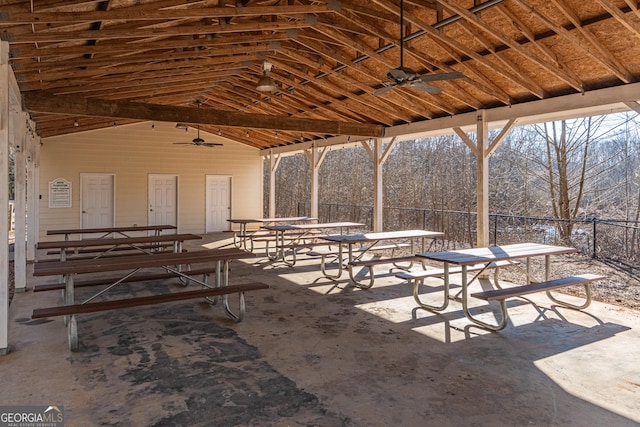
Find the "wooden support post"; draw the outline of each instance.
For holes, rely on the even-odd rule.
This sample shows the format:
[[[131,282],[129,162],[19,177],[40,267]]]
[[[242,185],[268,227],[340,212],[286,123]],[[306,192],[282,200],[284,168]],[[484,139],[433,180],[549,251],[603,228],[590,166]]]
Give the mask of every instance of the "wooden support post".
[[[397,138],[393,137],[389,142],[385,149],[383,146],[384,142],[383,139],[375,139],[372,146],[370,141],[362,141],[363,146],[369,155],[373,163],[374,179],[374,200],[373,223],[373,232],[379,232],[383,231],[384,220],[383,215],[384,198],[383,191],[384,184],[383,175],[383,164],[387,159],[392,149],[397,142]]]
[[[328,147],[318,148],[315,143],[310,150],[305,151],[305,155],[311,166],[311,203],[310,216],[314,218],[318,218],[319,188],[319,168],[323,161],[328,151]]]
[[[40,137],[34,134],[35,123],[29,121],[31,131],[27,136],[27,263],[35,261],[36,245],[39,239],[39,181],[39,166],[40,144]]]
[[[15,214],[14,273],[15,292],[24,292],[26,289],[26,200],[26,176],[27,151],[26,147],[27,135],[27,113],[19,112],[11,112],[13,126],[11,127],[15,148],[15,168],[14,183],[15,194],[14,198]]]
[[[276,185],[275,174],[281,158],[281,155],[275,154],[271,151],[268,157],[269,163],[269,212],[268,216],[273,219],[276,215],[275,192]]]
[[[8,230],[9,226],[8,201],[8,165],[9,143],[9,98],[10,86],[9,43],[5,41],[0,41],[0,173],[2,185],[0,185],[0,242],[4,242],[0,247],[0,277],[4,278],[0,282],[0,354],[4,355],[9,352],[8,335],[9,313],[9,284],[6,279],[9,273],[8,266]]]
[[[489,144],[488,125],[485,117],[486,111],[482,110],[478,112],[477,125],[477,180],[476,184],[477,198],[477,247],[485,247],[489,245],[489,231],[490,227],[489,222],[489,174],[487,148]]]
[[[478,111],[477,122],[477,141],[475,144],[461,128],[453,127],[454,131],[475,155],[477,160],[477,183],[476,187],[477,195],[477,236],[476,247],[483,247],[489,246],[489,231],[490,227],[489,220],[489,173],[488,162],[490,157],[515,125],[518,119],[510,119],[498,135],[489,144],[488,124],[486,117],[486,110]]]

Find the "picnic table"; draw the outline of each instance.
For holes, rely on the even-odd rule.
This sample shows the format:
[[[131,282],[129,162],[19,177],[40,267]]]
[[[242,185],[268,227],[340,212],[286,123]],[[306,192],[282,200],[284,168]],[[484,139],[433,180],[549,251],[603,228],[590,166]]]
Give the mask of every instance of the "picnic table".
[[[78,348],[77,314],[124,308],[197,298],[208,298],[222,295],[227,316],[238,322],[243,319],[245,310],[244,292],[253,290],[269,288],[263,283],[250,283],[238,285],[228,285],[228,265],[231,260],[249,257],[254,255],[244,250],[232,249],[211,249],[177,253],[151,254],[137,254],[126,257],[108,257],[93,259],[41,262],[34,264],[33,276],[64,276],[64,305],[53,307],[35,309],[31,318],[40,318],[54,316],[65,316],[70,349],[75,352]],[[162,269],[174,277],[184,279],[187,284],[193,282],[202,286],[199,290],[176,292],[148,296],[93,302],[97,298],[102,296],[115,287],[122,283],[135,281],[135,275],[148,268]],[[74,281],[77,275],[92,273],[109,273],[116,273],[118,277],[103,279],[102,283],[105,287],[80,303],[76,303]],[[205,279],[199,280],[191,271],[191,264],[211,264],[215,264],[215,282],[212,286]],[[229,306],[228,297],[230,293],[239,293],[239,311],[235,314]],[[141,280],[152,280],[147,274]],[[199,275],[203,270],[197,270]]]
[[[509,320],[505,299],[543,291],[552,301],[565,307],[576,309],[582,309],[587,307],[591,302],[590,283],[606,277],[592,274],[583,274],[565,277],[551,280],[550,260],[551,256],[578,252],[575,248],[534,243],[524,243],[499,246],[486,247],[448,251],[419,253],[420,258],[444,262],[444,305],[437,307],[422,302],[414,289],[414,296],[421,307],[433,311],[440,311],[445,309],[451,298],[449,294],[451,269],[449,265],[456,265],[460,267],[461,281],[461,300],[465,316],[472,322],[486,329],[496,331],[505,328]],[[499,263],[509,263],[518,264],[521,259],[525,260],[526,275],[528,284],[502,289],[496,279],[494,285],[496,289],[480,292],[470,293],[469,288],[471,283],[479,277],[488,269],[495,267]],[[501,320],[498,324],[491,324],[483,321],[472,315],[469,310],[469,296],[489,301],[496,301],[500,302]],[[583,285],[586,293],[585,302],[580,306],[556,299],[549,291],[572,285]],[[545,277],[541,280],[532,276],[530,272],[530,266],[531,260],[536,257],[544,257]],[[468,279],[468,273],[472,268],[477,272],[471,280]]]
[[[275,253],[270,253],[268,240],[266,247],[266,253],[268,258],[273,261],[282,260],[286,265],[293,266],[296,262],[296,251],[301,248],[312,246],[318,243],[305,244],[304,240],[312,236],[314,241],[322,237],[310,234],[319,230],[325,230],[338,229],[341,235],[350,228],[358,227],[365,227],[365,224],[353,222],[330,222],[328,223],[300,224],[266,225],[261,228],[271,231],[275,233]],[[286,256],[286,249],[291,249],[292,253],[292,257],[289,261]]]
[[[247,231],[247,224],[259,224],[263,225],[274,224],[292,223],[297,222],[308,222],[317,220],[317,218],[302,216],[297,217],[282,217],[260,218],[253,218],[227,219],[228,222],[239,225],[239,230],[231,230],[234,234],[234,245],[238,248],[243,248],[246,250],[253,251],[253,238],[260,235],[260,230]]]
[[[61,261],[68,259],[71,254],[90,253],[92,258],[99,258],[104,256],[111,255],[116,251],[127,250],[134,250],[146,253],[150,253],[159,251],[165,242],[173,247],[173,252],[182,252],[183,241],[202,239],[201,236],[193,234],[167,234],[169,235],[145,236],[111,238],[107,239],[101,238],[55,241],[39,242],[35,245],[37,250],[54,250],[59,251]]]
[[[155,235],[159,235],[166,230],[175,230],[178,228],[173,225],[147,225],[145,226],[134,226],[112,227],[88,228],[66,229],[48,230],[46,234],[49,235],[64,235],[66,240],[68,240],[70,235],[75,234],[102,234],[101,239],[111,235],[120,235],[124,237],[130,237],[128,233],[134,232],[153,231]]]
[[[337,243],[337,250],[316,251],[309,254],[322,256],[321,265],[321,270],[325,277],[336,280],[342,276],[344,262],[344,246],[348,247],[346,264],[351,282],[355,285],[362,288],[369,288],[374,285],[375,275],[372,266],[380,264],[392,264],[399,268],[410,268],[412,262],[416,260],[414,245],[416,240],[420,240],[422,252],[426,251],[426,240],[443,237],[445,233],[433,231],[413,229],[394,231],[365,233],[361,234],[345,234],[322,236],[321,238],[329,242]],[[366,254],[378,250],[393,250],[410,245],[412,255],[401,257],[389,257],[363,261],[362,257]],[[354,267],[365,267],[369,269],[369,280],[366,284],[358,280],[354,273]],[[330,255],[335,255],[338,271],[334,274],[328,273],[326,267],[326,258]],[[409,262],[410,266],[400,266],[399,262]],[[391,242],[390,244],[380,245],[383,241]]]

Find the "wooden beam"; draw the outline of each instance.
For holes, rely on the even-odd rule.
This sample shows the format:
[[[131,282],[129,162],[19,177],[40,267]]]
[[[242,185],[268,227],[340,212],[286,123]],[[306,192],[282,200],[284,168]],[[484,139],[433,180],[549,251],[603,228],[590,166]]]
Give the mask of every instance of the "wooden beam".
[[[45,93],[29,92],[23,95],[25,104],[30,111],[59,114],[67,114],[77,116],[89,116],[162,121],[176,121],[223,126],[251,128],[261,128],[279,130],[288,130],[335,135],[352,135],[378,137],[383,135],[384,129],[381,125],[362,123],[354,123],[309,119],[301,119],[284,116],[277,116],[241,113],[211,109],[201,109],[190,107],[179,107],[151,104],[127,102],[117,102],[71,96],[52,96]]]
[[[144,9],[140,10],[136,7],[126,7],[106,11],[42,12],[12,13],[12,12],[0,14],[0,23],[25,24],[75,23],[109,21],[128,21],[167,20],[217,18],[271,16],[283,15],[287,16],[303,14],[328,13],[335,11],[328,5],[323,5],[287,6],[254,6],[230,8],[214,8],[210,7],[200,8],[153,10]]]
[[[215,34],[272,31],[281,31],[285,30],[307,28],[313,25],[302,20],[286,22],[266,22],[246,23],[223,27],[194,25],[132,29],[106,29],[98,31],[87,30],[74,32],[51,32],[32,34],[15,34],[7,31],[3,34],[10,43],[33,43],[56,42],[91,40],[151,38],[178,36],[190,36],[204,34]]]

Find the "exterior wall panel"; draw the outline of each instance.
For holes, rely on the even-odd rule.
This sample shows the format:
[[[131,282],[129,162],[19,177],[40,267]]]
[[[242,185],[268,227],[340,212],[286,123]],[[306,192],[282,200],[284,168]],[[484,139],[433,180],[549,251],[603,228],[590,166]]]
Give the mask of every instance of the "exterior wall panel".
[[[148,220],[147,200],[148,174],[178,174],[178,230],[184,233],[203,233],[205,228],[205,175],[228,175],[232,177],[232,215],[236,217],[262,217],[262,161],[259,150],[201,131],[201,137],[208,142],[222,142],[225,146],[212,148],[173,144],[173,142],[190,142],[196,135],[195,128],[187,132],[175,128],[175,123],[155,123],[154,129],[149,122],[43,139],[41,150],[40,175],[40,240],[53,240],[45,235],[47,229],[76,228],[80,227],[80,173],[115,173],[115,218],[116,226],[146,225]],[[72,208],[48,208],[48,183],[57,178],[64,178],[72,183]]]

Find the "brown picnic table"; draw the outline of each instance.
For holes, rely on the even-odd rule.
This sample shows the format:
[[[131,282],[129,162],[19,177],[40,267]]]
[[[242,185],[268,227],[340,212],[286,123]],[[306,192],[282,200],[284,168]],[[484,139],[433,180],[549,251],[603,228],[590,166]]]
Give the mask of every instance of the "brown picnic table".
[[[151,253],[160,249],[163,243],[167,243],[173,246],[173,252],[181,252],[183,241],[202,239],[201,236],[193,234],[169,234],[165,235],[109,238],[100,238],[73,240],[39,242],[35,245],[37,250],[55,250],[59,251],[61,261],[67,260],[71,254],[88,253],[93,253],[93,258],[98,258],[113,254],[113,252],[125,249],[130,250],[135,250],[146,253]]]
[[[147,225],[143,226],[133,226],[111,227],[85,228],[48,230],[46,234],[49,235],[64,235],[66,240],[68,240],[70,235],[77,234],[102,234],[101,238],[105,238],[111,235],[120,235],[124,237],[130,237],[128,233],[136,232],[153,231],[155,235],[159,235],[166,230],[177,230],[177,227],[173,225]]]
[[[373,267],[379,264],[392,264],[398,268],[409,268],[416,259],[414,245],[416,240],[420,240],[420,249],[423,253],[426,249],[426,240],[439,238],[445,236],[442,232],[414,229],[401,230],[355,234],[345,234],[322,236],[323,240],[337,244],[337,250],[311,252],[310,255],[318,255],[322,257],[321,264],[321,270],[325,277],[336,281],[341,277],[344,265],[346,264],[351,282],[358,287],[366,289],[373,286],[375,278]],[[411,255],[400,257],[383,257],[373,260],[361,260],[364,255],[374,251],[393,250],[409,245]],[[358,280],[354,272],[355,267],[365,267],[369,269],[369,281],[365,283]],[[326,267],[326,257],[335,254],[338,271],[334,274],[328,273]],[[344,260],[344,249],[346,245],[348,259]],[[409,266],[401,266],[399,262],[409,262]],[[388,242],[381,246],[380,242]]]
[[[417,293],[414,289],[414,296],[422,308],[437,312],[446,309],[449,299],[450,265],[460,266],[461,282],[462,288],[460,294],[464,313],[468,320],[486,329],[494,331],[503,329],[508,323],[509,319],[505,299],[544,291],[552,301],[562,306],[574,309],[584,309],[591,303],[590,284],[606,277],[587,273],[569,276],[556,279],[550,279],[552,274],[550,260],[551,256],[578,252],[575,248],[534,243],[515,244],[437,252],[429,252],[418,254],[421,258],[444,262],[444,305],[437,307],[419,302]],[[502,289],[496,279],[494,285],[496,289],[470,293],[469,288],[471,283],[489,268],[494,268],[497,264],[506,262],[516,264],[521,260],[525,260],[527,284]],[[488,301],[496,301],[500,302],[501,320],[496,324],[488,323],[473,316],[469,309],[470,296],[476,298]],[[551,295],[551,291],[572,285],[583,285],[586,293],[585,302],[581,305],[577,305],[560,300]],[[532,277],[530,273],[530,261],[536,257],[544,257],[545,277],[541,279]],[[468,273],[472,269],[477,272],[473,278],[469,280]],[[478,270],[475,266],[482,266]]]
[[[317,240],[320,236],[312,236],[313,233],[322,230],[339,230],[340,234],[347,231],[351,228],[358,228],[365,227],[365,224],[353,222],[345,222],[330,222],[324,223],[302,224],[268,225],[261,227],[275,233],[275,252],[270,254],[268,242],[266,248],[266,253],[268,258],[273,261],[282,260],[286,265],[293,266],[296,262],[296,249],[309,246],[302,243],[305,238],[311,236]],[[292,249],[292,257],[289,261],[286,256],[286,248]]]
[[[150,254],[139,254],[123,257],[107,257],[92,259],[40,262],[34,264],[33,276],[63,276],[65,285],[64,292],[64,305],[53,307],[35,309],[31,318],[39,318],[65,315],[70,349],[76,352],[78,345],[77,314],[141,306],[202,297],[207,298],[223,295],[225,313],[237,323],[243,319],[245,310],[244,292],[253,290],[269,288],[263,283],[247,283],[239,285],[228,285],[229,261],[255,256],[247,251],[232,248],[230,249],[210,249],[178,253]],[[201,290],[174,292],[156,295],[92,302],[123,282],[127,282],[142,270],[151,268],[161,269],[189,283],[193,282],[202,286]],[[74,280],[78,275],[93,273],[108,273],[117,273],[118,277],[110,280],[108,285],[80,303],[76,303]],[[211,264],[215,264],[216,281],[213,285],[190,274],[191,264]],[[239,293],[239,310],[236,314],[229,308],[228,297],[231,293]]]
[[[239,225],[239,230],[230,230],[234,232],[234,245],[238,248],[243,248],[252,251],[254,246],[253,239],[255,237],[261,236],[261,230],[247,231],[247,224],[274,225],[274,224],[301,223],[306,223],[316,221],[318,218],[303,216],[299,216],[297,217],[277,217],[255,218],[245,218],[227,219],[228,222]]]

